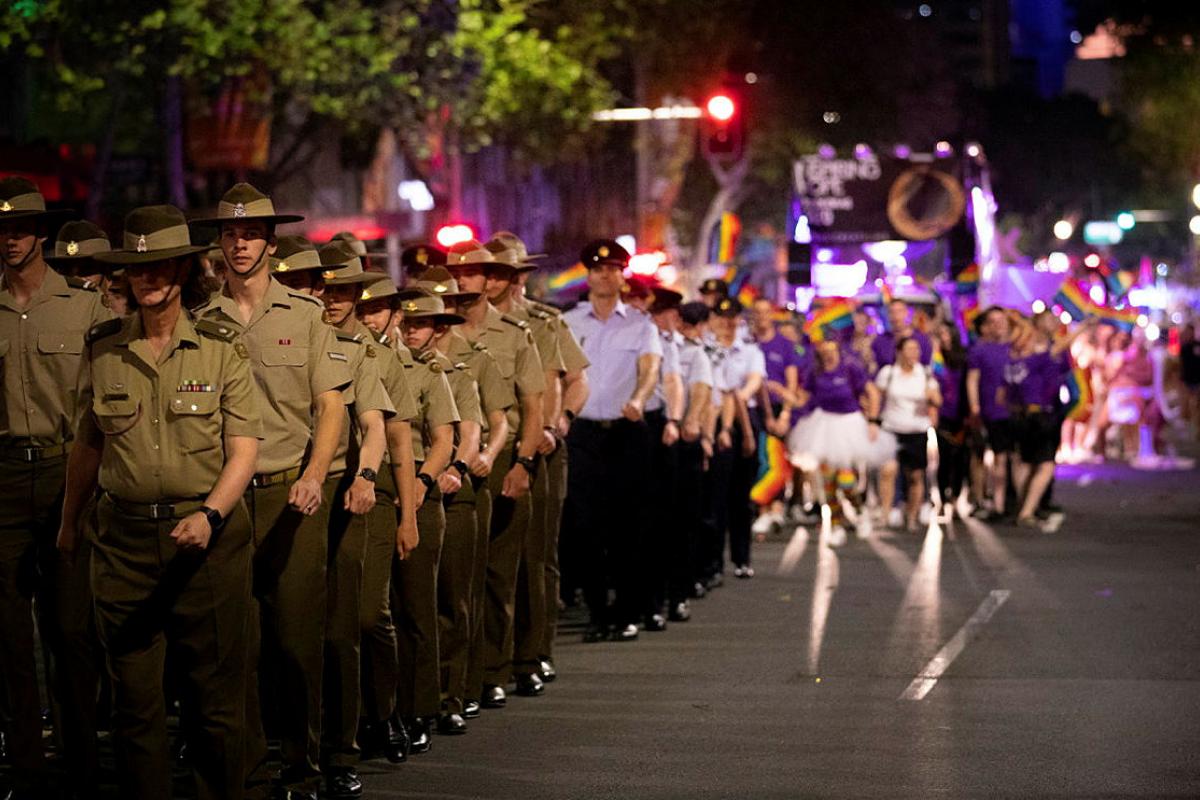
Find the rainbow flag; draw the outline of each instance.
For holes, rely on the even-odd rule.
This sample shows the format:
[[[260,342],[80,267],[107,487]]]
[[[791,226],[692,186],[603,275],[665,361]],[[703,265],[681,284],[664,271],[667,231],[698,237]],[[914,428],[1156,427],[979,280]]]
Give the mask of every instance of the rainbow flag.
[[[1106,286],[1108,290],[1110,301],[1115,301],[1124,297],[1135,282],[1135,277],[1130,271],[1118,269],[1105,269],[1103,275]]]
[[[974,325],[976,319],[982,310],[976,297],[964,297],[957,304],[957,317],[960,330],[966,337],[967,341],[973,341],[976,336]]]
[[[840,330],[853,325],[853,313],[856,305],[850,299],[839,299],[819,309],[814,309],[804,325],[804,331],[812,342],[816,343],[824,340],[826,332],[830,330]]]
[[[739,217],[731,212],[724,212],[721,217],[715,237],[716,249],[714,263],[729,264],[735,260],[736,247],[741,233],[741,223]]]
[[[547,285],[548,290],[552,292],[562,292],[580,289],[586,286],[587,270],[580,262],[573,266],[549,278]]]
[[[946,367],[944,357],[940,347],[934,349],[931,360],[931,367],[934,375],[940,377],[946,375]]]
[[[759,476],[750,493],[751,501],[764,508],[781,495],[791,479],[793,468],[787,457],[786,446],[781,439],[760,432],[759,437]]]
[[[890,304],[894,298],[894,295],[890,287],[886,281],[883,281],[879,287],[880,291],[881,303],[885,307]]]
[[[1066,406],[1067,410],[1066,418],[1071,420],[1078,421],[1085,419],[1088,413],[1088,408],[1091,402],[1091,389],[1087,374],[1071,358],[1071,369],[1066,378],[1065,384],[1068,390],[1069,399]]]
[[[1106,307],[1100,307],[1092,305],[1091,312],[1099,318],[1100,323],[1110,325],[1126,332],[1131,332],[1137,325],[1138,318],[1140,311],[1136,308],[1126,308],[1118,310]]]
[[[1076,321],[1082,321],[1090,313],[1094,313],[1095,307],[1091,300],[1076,283],[1069,280],[1064,282],[1054,297],[1053,302],[1059,305]]]
[[[743,307],[748,308],[759,296],[758,290],[746,281],[739,289],[736,294],[737,299]]]
[[[955,277],[955,293],[959,295],[972,295],[977,294],[979,286],[980,275],[979,268],[977,264],[972,263]]]

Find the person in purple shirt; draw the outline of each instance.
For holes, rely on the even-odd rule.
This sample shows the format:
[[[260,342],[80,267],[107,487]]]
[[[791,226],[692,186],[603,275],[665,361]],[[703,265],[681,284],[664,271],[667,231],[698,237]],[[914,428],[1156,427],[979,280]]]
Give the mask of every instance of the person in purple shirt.
[[[1094,321],[1081,325],[1069,336],[1055,337],[1060,324],[1051,311],[1043,311],[1033,316],[1031,323],[1023,326],[1016,336],[1006,374],[1012,404],[1016,412],[1014,428],[1017,442],[1013,466],[1013,479],[1023,501],[1016,522],[1025,527],[1039,527],[1035,514],[1053,478],[1056,454],[1060,443],[1062,426],[1060,390],[1071,368],[1069,348],[1074,339],[1092,328]]]
[[[769,408],[761,408],[765,427],[769,432],[779,436],[785,436],[791,425],[791,413],[796,405],[796,391],[800,383],[805,359],[797,351],[797,344],[780,333],[774,319],[776,309],[773,303],[764,298],[758,298],[752,306],[751,330],[765,361],[765,390],[770,403]]]
[[[943,401],[939,411],[936,431],[938,446],[938,482],[943,517],[949,522],[952,517],[969,473],[969,451],[966,440],[965,420],[967,407],[964,395],[964,386],[967,354],[953,325],[942,321],[934,329],[934,344],[941,357],[934,370]]]
[[[920,345],[920,364],[929,365],[932,357],[932,344],[926,335],[912,326],[909,306],[904,300],[893,299],[887,305],[888,330],[876,336],[871,344],[876,370],[896,362],[896,343],[907,338],[915,339]]]
[[[1010,326],[1007,314],[1002,308],[994,306],[984,311],[976,321],[981,337],[968,352],[966,385],[969,414],[968,425],[973,428],[982,427],[986,437],[986,446],[992,450],[994,459],[990,475],[992,494],[992,510],[979,514],[986,522],[1004,519],[1008,469],[1008,455],[1013,449],[1015,441],[1011,423],[1005,374],[1010,355]],[[973,454],[972,474],[982,476],[982,450],[977,450]],[[983,494],[981,480],[975,486],[976,499],[981,503]]]
[[[800,401],[814,405],[814,412],[796,425],[789,437],[789,459],[800,469],[810,471],[819,466],[824,478],[825,500],[831,511],[831,545],[841,545],[845,539],[844,517],[836,494],[840,487],[852,505],[859,506],[855,470],[870,458],[876,442],[881,436],[879,415],[880,401],[879,391],[858,366],[843,359],[839,343],[827,339],[817,345],[817,361],[798,393]]]

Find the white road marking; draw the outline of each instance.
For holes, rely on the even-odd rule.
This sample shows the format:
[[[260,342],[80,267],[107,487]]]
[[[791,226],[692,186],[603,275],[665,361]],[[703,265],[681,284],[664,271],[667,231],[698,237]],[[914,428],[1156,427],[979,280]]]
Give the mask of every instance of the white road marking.
[[[783,552],[777,571],[777,575],[784,576],[792,573],[802,558],[809,540],[809,534],[805,526],[797,526],[791,539]]]
[[[962,652],[970,641],[1008,599],[1011,591],[998,589],[991,591],[974,613],[913,680],[898,699],[918,701],[923,699],[936,685],[939,679]]]

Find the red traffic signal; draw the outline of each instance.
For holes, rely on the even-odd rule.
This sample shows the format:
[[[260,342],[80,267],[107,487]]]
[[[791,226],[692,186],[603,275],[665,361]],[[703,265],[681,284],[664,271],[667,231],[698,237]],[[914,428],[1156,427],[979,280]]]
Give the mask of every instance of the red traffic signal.
[[[726,94],[716,94],[708,99],[705,108],[710,118],[719,123],[727,123],[736,115],[737,108],[733,98]]]
[[[443,225],[436,231],[435,236],[436,241],[442,248],[447,249],[456,244],[475,238],[474,232],[470,225],[460,223]]]

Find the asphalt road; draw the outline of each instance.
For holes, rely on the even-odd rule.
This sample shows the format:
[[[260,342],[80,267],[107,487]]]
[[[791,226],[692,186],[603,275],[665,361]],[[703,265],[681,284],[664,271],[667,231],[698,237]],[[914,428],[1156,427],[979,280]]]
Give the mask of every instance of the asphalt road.
[[[1200,797],[1200,481],[1198,473],[1148,474],[1108,465],[1061,469],[1058,496],[1070,515],[1054,535],[961,521],[920,535],[890,534],[829,549],[811,531],[755,545],[756,579],[729,583],[694,605],[694,620],[632,643],[581,644],[577,627],[565,626],[559,645],[560,679],[541,698],[512,698],[505,710],[485,712],[464,737],[436,737],[432,751],[397,767],[374,762],[363,769],[368,797],[465,798],[970,798],[1051,798]]]

